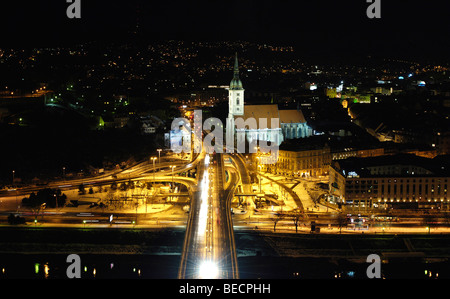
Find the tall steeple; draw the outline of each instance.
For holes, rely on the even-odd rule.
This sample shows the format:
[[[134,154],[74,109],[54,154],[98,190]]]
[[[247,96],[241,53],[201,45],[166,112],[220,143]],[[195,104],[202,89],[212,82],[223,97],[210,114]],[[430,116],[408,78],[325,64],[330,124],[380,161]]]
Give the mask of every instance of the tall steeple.
[[[242,83],[239,77],[239,66],[238,61],[237,54],[236,52],[233,73],[233,77],[230,83],[229,92],[229,114],[234,116],[239,115],[244,115],[244,91]]]
[[[236,52],[235,57],[233,72],[233,77],[230,83],[229,90],[229,111],[226,128],[227,129],[226,136],[226,142],[227,152],[234,152],[235,128],[235,116],[244,116],[244,91],[242,83],[239,77],[239,67],[238,58]]]
[[[235,54],[234,72],[234,76],[235,78],[239,79],[239,67],[238,62],[237,51]]]
[[[239,77],[239,66],[238,62],[237,51],[235,55],[235,60],[233,74],[233,78],[231,81],[230,85],[230,89],[236,90],[239,89],[243,89],[242,83]]]

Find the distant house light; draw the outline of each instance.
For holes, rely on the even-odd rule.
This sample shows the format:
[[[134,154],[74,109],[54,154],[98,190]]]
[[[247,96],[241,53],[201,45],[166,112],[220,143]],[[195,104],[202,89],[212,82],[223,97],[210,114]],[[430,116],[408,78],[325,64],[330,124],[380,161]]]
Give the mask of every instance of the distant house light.
[[[348,174],[348,176],[349,178],[354,177],[359,177],[359,175],[354,171],[350,171]]]

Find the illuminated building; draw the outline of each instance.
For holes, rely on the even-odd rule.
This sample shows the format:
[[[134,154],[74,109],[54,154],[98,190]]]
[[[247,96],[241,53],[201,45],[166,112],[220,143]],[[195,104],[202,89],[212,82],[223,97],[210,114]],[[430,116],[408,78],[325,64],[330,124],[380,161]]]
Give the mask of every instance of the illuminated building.
[[[229,113],[234,116],[242,116],[244,113],[244,91],[242,83],[239,77],[239,70],[237,54],[236,53],[234,68],[233,73],[234,71],[233,77],[230,83],[229,92]]]
[[[448,188],[450,183],[450,174],[447,164],[437,159],[432,159],[405,154],[383,156],[368,158],[353,158],[331,162],[329,177],[330,193],[344,203],[352,207],[357,207],[361,209],[374,208],[382,209],[387,208],[410,208],[414,209],[425,208],[448,210],[449,204]]]
[[[384,155],[384,148],[379,144],[372,144],[366,139],[353,136],[336,136],[325,134],[298,139],[287,140],[280,145],[277,164],[273,166],[269,165],[263,166],[263,170],[285,175],[299,177],[315,177],[328,175],[329,171],[329,167],[332,160],[341,160],[353,157],[372,157]]]
[[[278,155],[278,160],[274,168],[276,173],[296,177],[315,177],[328,174],[331,157],[330,148],[326,146],[322,148],[300,148],[296,150],[286,150],[280,149]],[[270,171],[271,165],[266,165]]]
[[[236,124],[236,131],[237,133],[245,131],[245,135],[248,142],[250,143],[263,140],[273,142],[278,146],[284,140],[281,127],[278,106],[274,104],[269,105],[243,105],[244,114],[233,117]],[[242,121],[242,119],[246,127],[240,127],[238,123]],[[254,125],[251,125],[253,120],[255,121]]]
[[[331,151],[332,159],[333,160],[337,160],[346,159],[352,157],[366,158],[367,157],[374,157],[384,155],[384,148],[380,146],[381,147],[376,147],[376,146],[371,148],[367,146],[361,145],[362,146],[358,148],[352,147],[347,147],[338,149],[334,149]]]
[[[227,130],[227,140],[234,140],[234,132],[238,133],[236,137],[241,139],[243,135],[249,143],[257,141],[269,141],[277,145],[281,144],[283,140],[308,137],[312,135],[312,130],[307,124],[301,110],[279,110],[277,104],[261,105],[244,105],[244,91],[242,83],[239,77],[239,69],[237,55],[235,56],[234,73],[229,89],[229,111],[227,121],[227,128],[235,128],[235,130]]]
[[[281,127],[284,139],[290,139],[303,138],[308,137],[312,135],[312,129],[308,126],[306,121],[301,110],[297,109],[291,110],[279,110],[279,115]]]

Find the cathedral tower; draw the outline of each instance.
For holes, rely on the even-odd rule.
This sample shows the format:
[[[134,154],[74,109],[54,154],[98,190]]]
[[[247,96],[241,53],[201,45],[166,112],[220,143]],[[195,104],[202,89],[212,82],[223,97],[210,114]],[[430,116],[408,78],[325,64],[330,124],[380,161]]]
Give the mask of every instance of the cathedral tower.
[[[239,78],[239,67],[238,63],[237,52],[235,58],[234,70],[234,74],[232,79],[230,83],[229,92],[229,114],[232,114],[233,116],[244,115],[244,91],[241,80]]]
[[[234,152],[235,130],[235,123],[234,116],[244,116],[244,91],[241,80],[239,78],[239,68],[237,54],[236,52],[235,59],[234,67],[234,71],[233,77],[230,83],[229,90],[229,110],[226,127],[226,147],[228,153]]]

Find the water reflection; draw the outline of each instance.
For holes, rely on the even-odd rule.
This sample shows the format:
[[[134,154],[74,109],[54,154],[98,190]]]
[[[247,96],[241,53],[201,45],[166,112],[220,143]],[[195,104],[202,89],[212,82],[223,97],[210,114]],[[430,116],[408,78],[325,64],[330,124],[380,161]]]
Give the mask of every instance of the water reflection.
[[[427,276],[429,278],[435,278],[435,279],[439,278],[439,274],[438,272],[434,272],[433,274],[433,271],[426,269],[424,270],[425,276]]]
[[[351,262],[345,259],[329,258],[300,258],[272,257],[268,256],[266,257],[252,257],[238,258],[240,278],[245,279],[261,278],[262,279],[358,279],[368,279],[367,272],[368,263],[360,262]],[[450,278],[450,260],[444,259],[438,262],[428,262],[418,259],[416,260],[410,260],[394,261],[387,263],[383,263],[381,267],[381,279],[446,279]]]
[[[123,278],[136,279],[140,278],[153,279],[176,279],[180,260],[180,256],[176,255],[165,256],[137,255],[80,255],[81,263],[81,267],[80,271],[82,279],[108,279]],[[0,255],[0,278],[7,279],[31,279],[67,279],[66,269],[71,264],[66,262],[67,255],[60,254],[50,255],[32,255],[10,254]]]
[[[45,279],[49,278],[49,267],[47,262],[44,266],[44,277]]]
[[[239,271],[241,279],[254,279],[258,278],[267,279],[328,279],[332,278],[339,279],[366,279],[367,264],[361,263],[353,263],[322,258],[285,258],[260,256],[262,257],[248,257],[238,258]],[[118,278],[137,279],[176,279],[180,260],[180,255],[80,255],[81,262],[80,269],[82,279],[114,279]],[[66,271],[69,264],[66,260],[67,255],[60,254],[50,255],[37,255],[3,254],[0,258],[0,278],[7,279],[13,278],[18,279],[67,279]],[[387,279],[399,278],[412,279],[450,279],[450,262],[446,260],[440,262],[426,263],[415,261],[382,264],[382,278]]]

